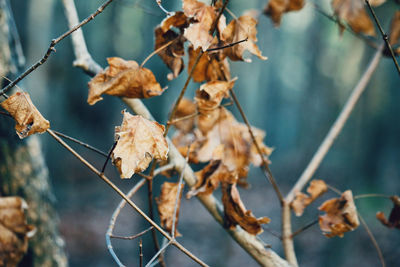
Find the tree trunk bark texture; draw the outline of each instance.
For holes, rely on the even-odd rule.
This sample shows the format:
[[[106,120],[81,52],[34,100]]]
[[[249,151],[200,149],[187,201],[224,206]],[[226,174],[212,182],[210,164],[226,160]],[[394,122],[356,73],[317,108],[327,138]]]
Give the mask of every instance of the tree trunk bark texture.
[[[0,116],[0,196],[19,196],[25,199],[29,207],[27,213],[28,223],[33,225],[38,229],[35,235],[29,242],[29,247],[28,252],[19,266],[68,266],[67,259],[64,249],[64,241],[60,236],[58,230],[58,218],[55,210],[53,206],[55,200],[50,187],[47,166],[45,165],[40,143],[38,136],[32,136],[23,140],[19,139],[14,129],[14,120],[5,116]],[[2,88],[7,81],[3,77],[5,76],[11,78],[16,74],[18,69],[24,61],[11,11],[7,0],[0,0],[0,77]]]

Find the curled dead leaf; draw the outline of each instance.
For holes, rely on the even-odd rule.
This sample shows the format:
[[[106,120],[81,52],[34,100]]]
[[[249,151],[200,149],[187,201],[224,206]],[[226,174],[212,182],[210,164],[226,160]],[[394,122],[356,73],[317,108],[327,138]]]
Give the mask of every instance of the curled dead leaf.
[[[204,52],[212,44],[213,38],[210,32],[212,28],[217,15],[215,11],[214,7],[205,4],[205,3],[194,0],[183,0],[183,8],[184,14],[188,17],[192,17],[196,22],[191,23],[189,27],[185,29],[184,33],[184,37],[191,42],[195,49],[200,47]]]
[[[355,33],[362,33],[368,35],[375,36],[375,29],[373,23],[365,10],[364,1],[358,0],[333,0],[331,4],[335,15],[340,19],[346,21],[351,28]],[[340,31],[343,31],[342,27]]]
[[[229,64],[226,58],[222,59],[221,52],[220,50],[218,53],[212,53],[206,52],[201,56],[197,65],[193,72],[192,77],[195,82],[212,81],[221,81],[230,80],[231,74],[230,76],[230,71]],[[188,72],[190,73],[194,64],[195,60],[200,52],[200,49],[194,50],[193,46],[189,46],[188,50],[189,54],[189,61]]]
[[[36,133],[42,133],[50,128],[50,124],[41,114],[33,104],[30,97],[28,93],[24,92],[17,92],[1,103],[1,106],[10,113],[11,116],[15,119],[16,123],[15,128],[18,135],[21,139]]]
[[[170,81],[175,78],[181,73],[184,68],[184,63],[182,57],[184,54],[184,43],[186,40],[183,36],[183,31],[189,24],[188,19],[183,12],[175,12],[173,15],[163,20],[161,24],[155,29],[155,50],[156,50],[165,45],[172,40],[172,43],[157,53],[172,72],[167,76]],[[174,27],[178,28],[182,32],[178,33],[171,29]]]
[[[279,26],[282,18],[283,14],[292,11],[297,11],[302,9],[304,5],[304,0],[270,0],[267,5],[264,9],[264,14],[270,17],[273,22],[274,22],[275,26]]]
[[[383,212],[378,212],[376,215],[377,218],[381,223],[389,228],[395,228],[400,229],[400,198],[397,196],[392,196],[391,199],[393,203],[393,207],[390,213],[389,218],[390,219],[386,219],[386,217]]]
[[[0,197],[0,266],[8,266],[12,267],[17,266],[27,251],[28,245],[28,239],[34,235],[35,229],[33,225],[28,225],[26,219],[24,211],[27,207],[26,203],[22,198],[16,197]]]
[[[263,232],[261,225],[262,224],[270,223],[270,219],[266,217],[258,218],[254,217],[251,211],[246,209],[243,203],[240,198],[239,192],[235,184],[223,182],[222,185],[222,200],[224,207],[224,226],[228,228],[234,228],[238,225],[241,226],[244,230],[253,235],[257,235]]]
[[[130,178],[136,172],[140,172],[146,169],[153,158],[163,160],[167,160],[168,149],[168,145],[164,135],[164,126],[146,119],[141,116],[132,116],[129,112],[123,111],[123,121],[121,127],[116,127],[115,132],[116,139],[118,140],[112,155],[113,163],[118,168],[121,178]]]
[[[327,213],[319,217],[319,225],[325,236],[330,237],[338,236],[342,237],[345,232],[352,231],[359,226],[359,221],[355,204],[354,203],[352,192],[349,189],[342,194],[340,198],[335,198],[325,201],[318,209]]]
[[[212,194],[213,191],[216,190],[221,182],[226,182],[231,184],[236,182],[238,178],[237,173],[233,171],[228,170],[227,166],[222,163],[221,160],[212,160],[208,165],[201,170],[195,173],[197,177],[197,182],[193,188],[187,193],[186,197],[191,199],[191,196]]]
[[[256,44],[257,40],[257,31],[256,26],[258,22],[255,18],[250,15],[245,14],[241,16],[236,20],[232,20],[222,32],[221,36],[221,40],[228,44],[237,42],[243,40],[247,39],[247,41],[240,43],[225,49],[221,52],[232,60],[237,61],[242,61],[251,62],[251,58],[244,58],[244,52],[248,51],[264,61],[268,57],[264,57]]]
[[[322,180],[312,180],[309,187],[307,189],[308,195],[301,192],[297,192],[295,199],[292,201],[291,206],[296,216],[300,216],[303,214],[305,207],[306,207],[311,204],[314,200],[323,194],[328,190],[326,183]]]
[[[136,61],[125,61],[123,58],[113,57],[107,59],[109,66],[104,70],[96,75],[89,83],[89,92],[87,101],[90,105],[94,105],[97,102],[103,99],[101,95],[106,94],[116,96],[132,98],[147,98],[160,95],[164,92],[163,91],[160,85],[156,80],[155,76],[149,69],[140,67]]]
[[[185,133],[192,131],[194,126],[195,116],[197,112],[197,107],[195,103],[194,103],[190,100],[186,98],[182,98],[182,100],[180,101],[175,114],[173,121],[175,121],[173,124],[176,128]]]
[[[175,206],[175,203],[178,201],[175,222],[175,236],[180,236],[180,234],[177,230],[180,206],[183,189],[183,183],[181,186],[180,194],[178,200],[177,198],[178,193],[179,183],[164,182],[161,188],[161,192],[159,198],[157,198],[158,210],[162,227],[164,227],[168,232],[172,233],[173,218]]]

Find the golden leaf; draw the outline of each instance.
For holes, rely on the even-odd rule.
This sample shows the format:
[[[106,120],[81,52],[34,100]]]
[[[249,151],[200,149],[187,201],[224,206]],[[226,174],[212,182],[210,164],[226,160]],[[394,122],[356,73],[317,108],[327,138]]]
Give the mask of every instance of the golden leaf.
[[[100,95],[105,94],[116,96],[132,98],[147,98],[160,95],[164,92],[163,91],[160,85],[157,81],[153,73],[148,68],[140,68],[136,61],[125,61],[123,58],[113,57],[107,59],[109,66],[104,70],[95,76],[89,83],[88,104],[93,105],[103,99]]]
[[[255,55],[259,58],[263,60],[267,60],[267,57],[264,57],[256,44],[257,40],[256,36],[257,32],[256,26],[258,21],[250,15],[244,15],[239,17],[238,20],[232,20],[222,32],[221,36],[221,40],[228,44],[236,42],[243,40],[247,38],[247,41],[235,45],[229,48],[223,49],[223,54],[227,56],[232,60],[236,61],[240,60],[241,61],[251,62],[251,59],[242,57],[246,50]]]
[[[309,187],[308,187],[307,191],[310,195],[305,194],[301,192],[297,192],[296,195],[295,199],[292,201],[291,206],[296,216],[301,216],[303,213],[305,208],[309,205],[317,198],[326,192],[328,188],[327,187],[326,183],[322,180],[312,180]]]
[[[42,133],[50,128],[50,124],[41,114],[33,104],[30,97],[28,93],[24,92],[17,92],[1,103],[1,106],[10,113],[11,116],[15,119],[16,123],[15,128],[18,135],[21,139],[36,133]]]
[[[330,237],[338,236],[342,237],[345,232],[352,231],[359,226],[359,221],[355,204],[354,204],[352,192],[349,189],[342,194],[340,198],[336,198],[325,201],[318,209],[327,213],[319,217],[319,225],[325,236]]]
[[[146,119],[141,116],[132,116],[129,112],[123,111],[123,121],[121,127],[116,127],[115,134],[117,140],[117,144],[112,155],[114,165],[115,164],[119,171],[121,178],[130,178],[136,172],[141,172],[146,169],[153,158],[157,159],[166,160],[168,152],[168,145],[164,135],[164,126]]]
[[[32,225],[28,225],[25,217],[24,210],[27,209],[27,204],[22,198],[16,197],[0,197],[0,266],[8,266],[12,267],[17,266],[24,255],[27,251],[28,245],[28,238],[32,237],[36,230]]]
[[[194,116],[197,112],[197,108],[195,103],[194,103],[190,100],[186,98],[182,98],[182,100],[180,101],[178,106],[174,117],[173,120],[178,120],[178,121],[173,124],[176,128],[185,133],[187,133],[193,130],[194,124],[195,119]],[[185,119],[184,117],[188,116],[192,116],[193,114],[193,117]]]
[[[172,233],[173,218],[175,206],[175,203],[178,201],[175,222],[175,236],[181,236],[177,230],[178,221],[180,206],[181,198],[183,191],[183,183],[181,186],[180,195],[177,201],[178,187],[179,189],[179,183],[164,182],[161,188],[161,192],[159,197],[157,200],[159,216],[160,216],[161,226],[171,233]]]
[[[222,200],[224,207],[224,226],[228,228],[234,228],[239,224],[244,230],[253,235],[257,235],[263,232],[260,224],[265,224],[270,222],[270,219],[266,217],[258,218],[254,217],[251,211],[246,209],[243,203],[240,198],[239,192],[236,186],[236,184],[232,184],[224,182],[222,185]]]

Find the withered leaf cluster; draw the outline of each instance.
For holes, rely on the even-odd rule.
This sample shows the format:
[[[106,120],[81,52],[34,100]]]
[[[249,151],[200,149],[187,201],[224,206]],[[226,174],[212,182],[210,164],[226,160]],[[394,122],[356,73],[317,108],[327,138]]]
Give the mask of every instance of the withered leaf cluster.
[[[184,55],[184,42],[188,40],[190,44],[188,48],[189,60],[188,72],[190,72],[199,53],[204,52],[200,59],[198,64],[192,75],[194,81],[198,82],[220,80],[230,80],[229,64],[226,58],[236,61],[251,61],[244,57],[245,50],[264,60],[265,60],[256,44],[257,40],[256,36],[257,32],[256,28],[257,20],[251,12],[233,20],[227,25],[225,16],[221,15],[217,23],[216,20],[219,14],[218,6],[210,6],[202,2],[195,0],[183,0],[183,11],[178,11],[162,21],[160,25],[155,29],[155,50],[172,41],[172,43],[157,53],[172,72],[168,75],[168,79],[176,78],[182,71],[184,67],[182,56]],[[207,52],[207,50],[231,44],[243,40],[248,40],[228,48]],[[218,34],[213,37],[213,31],[217,29]]]
[[[153,158],[163,160],[167,160],[168,149],[168,145],[164,135],[164,126],[152,121],[147,120],[141,116],[132,116],[129,112],[123,111],[123,121],[121,127],[116,127],[115,134],[117,142],[112,154],[113,162],[119,170],[121,178],[130,178],[136,172],[141,172],[146,169]]]
[[[27,251],[28,247],[28,239],[34,235],[35,229],[33,225],[28,225],[26,219],[24,211],[27,207],[26,203],[22,198],[16,197],[0,197],[0,266],[11,266],[9,267],[17,266]]]
[[[274,22],[275,26],[279,26],[280,25],[283,14],[292,11],[297,11],[302,9],[304,5],[304,0],[270,0],[267,5],[264,9],[264,14],[270,17],[273,22]]]
[[[355,204],[354,203],[352,192],[349,189],[342,194],[340,198],[335,198],[325,201],[318,209],[327,213],[319,217],[319,225],[325,236],[330,237],[338,236],[342,237],[345,232],[351,231],[355,229],[359,226],[359,221]]]
[[[16,92],[7,99],[0,104],[14,119],[16,122],[15,128],[17,133],[20,138],[24,138],[33,134],[38,133],[42,133],[50,128],[50,124],[41,114],[33,104],[30,97],[28,93],[24,92]]]

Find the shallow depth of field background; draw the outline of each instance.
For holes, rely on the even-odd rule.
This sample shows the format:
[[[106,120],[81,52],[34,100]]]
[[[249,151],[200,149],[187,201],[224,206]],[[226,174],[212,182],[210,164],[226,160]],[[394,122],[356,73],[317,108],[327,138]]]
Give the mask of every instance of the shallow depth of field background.
[[[261,15],[258,29],[259,47],[269,59],[265,62],[253,57],[253,63],[235,62],[231,64],[232,77],[238,76],[235,89],[251,123],[267,132],[266,144],[275,148],[270,158],[272,171],[283,192],[287,193],[315,152],[374,53],[372,49],[347,32],[340,36],[336,25],[318,13],[309,3],[302,11],[284,16],[281,27],[275,29],[268,17]],[[391,59],[384,58],[343,131],[314,176],[341,190],[352,189],[354,195],[368,193],[400,194],[400,81]],[[106,248],[105,235],[109,220],[120,198],[99,179],[52,139],[44,134],[41,138],[60,215],[60,230],[64,236],[71,266],[111,266],[115,265]],[[22,87],[28,91],[44,116],[51,121],[52,128],[77,138],[107,152],[113,142],[114,127],[121,123],[124,106],[119,99],[107,96],[93,107],[86,103],[89,77],[71,65],[74,60],[70,37],[56,47],[57,51],[45,64],[23,81]],[[134,0],[115,0],[102,14],[83,28],[89,50],[95,60],[106,67],[106,57],[117,56],[142,62],[153,50],[153,29],[165,16],[153,1],[142,1],[136,5]],[[255,262],[244,252],[212,218],[196,199],[183,199],[178,229],[183,236],[180,240],[188,249],[212,266],[256,266]],[[299,262],[303,266],[379,266],[377,254],[364,229],[360,227],[342,238],[325,239],[316,225],[294,239]],[[60,0],[12,0],[11,2],[28,66],[41,59],[51,40],[68,29]],[[381,247],[388,266],[400,266],[400,231],[384,228],[374,217],[378,209],[388,213],[393,205],[387,200],[370,198],[356,201],[356,205],[375,235]],[[252,168],[248,180],[252,186],[249,190],[239,189],[244,203],[257,217],[268,216],[273,220],[267,227],[280,232],[280,213],[279,204],[270,185],[259,169]],[[169,86],[162,96],[144,101],[159,122],[165,124],[169,111],[187,76],[186,70],[175,80],[170,82],[165,78],[169,70],[156,55],[146,64],[155,74],[162,87]],[[127,207],[120,216],[114,234],[132,235],[148,227],[147,223]],[[127,266],[138,266],[138,241],[114,240],[115,251]],[[228,7],[239,17],[246,9],[262,9],[268,0],[231,0]],[[330,192],[306,210],[302,218],[293,218],[294,231],[318,217],[317,207],[327,198],[336,196]],[[193,266],[196,265],[177,249],[169,247],[166,254],[167,266]],[[99,0],[75,0],[81,20],[95,10],[103,2]],[[109,164],[106,174],[126,192],[133,186],[139,177],[121,181],[114,167]],[[400,7],[392,1],[375,10],[387,30],[393,9]],[[105,160],[92,152],[74,145],[86,158],[100,168]],[[280,242],[267,231],[259,236],[283,256]],[[143,236],[145,259],[146,263],[154,253],[150,235]],[[139,206],[147,211],[147,196],[145,186],[133,199]],[[181,1],[164,1],[165,8],[172,11],[181,9]],[[166,178],[157,176],[154,195],[159,195],[159,186]],[[199,84],[191,84],[186,96],[192,97]],[[329,1],[317,1],[326,10],[331,12]],[[237,108],[229,107],[239,119]],[[228,20],[233,18],[226,14]]]

